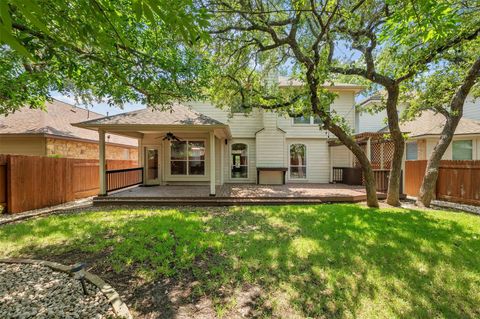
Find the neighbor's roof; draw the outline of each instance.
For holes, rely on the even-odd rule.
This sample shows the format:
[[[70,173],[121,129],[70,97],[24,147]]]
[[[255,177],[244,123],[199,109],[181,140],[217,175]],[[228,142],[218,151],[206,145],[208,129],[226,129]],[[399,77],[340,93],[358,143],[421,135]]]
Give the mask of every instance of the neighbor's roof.
[[[378,91],[371,95],[366,98],[359,103],[358,106],[359,107],[363,106],[370,103],[371,102],[380,102],[385,99],[386,99],[387,95],[387,92],[383,90],[379,91]]]
[[[418,137],[432,135],[440,135],[445,124],[446,120],[444,116],[440,114],[436,114],[432,111],[424,111],[421,116],[411,121],[406,122],[400,125],[401,131],[409,134],[410,137]],[[465,118],[461,118],[455,131],[455,135],[471,135],[480,134],[480,121]],[[388,131],[388,128],[383,129]]]
[[[180,104],[174,104],[170,109],[166,110],[147,108],[125,113],[82,122],[74,124],[80,127],[90,127],[124,125],[164,125],[173,126],[177,125],[214,126],[226,126],[225,124],[218,121],[205,115],[195,111],[188,107]]]
[[[279,87],[300,87],[305,85],[306,84],[302,81],[288,77],[284,76],[279,76],[278,79],[278,83]],[[357,91],[357,92],[362,90],[365,89],[365,86],[355,84],[341,83],[336,83],[332,84],[328,83],[326,83],[322,86],[327,87],[329,87],[337,89],[348,89],[352,90]]]
[[[93,119],[101,118],[103,115],[53,99],[52,102],[47,102],[45,106],[47,110],[36,109],[32,109],[25,107],[5,117],[0,117],[0,135],[47,135],[68,138],[94,141],[98,141],[98,133],[93,131],[73,126],[70,124],[73,123]],[[138,146],[137,140],[112,134],[106,142],[131,146]]]

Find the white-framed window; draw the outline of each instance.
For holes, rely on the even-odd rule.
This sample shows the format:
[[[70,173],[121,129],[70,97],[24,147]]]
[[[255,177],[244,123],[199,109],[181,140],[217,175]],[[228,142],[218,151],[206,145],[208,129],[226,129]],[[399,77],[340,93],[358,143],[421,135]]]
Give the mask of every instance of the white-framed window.
[[[452,142],[452,159],[455,160],[472,160],[473,158],[473,147],[472,140],[457,140]]]
[[[290,179],[307,179],[307,162],[306,157],[307,153],[307,149],[305,144],[291,144],[289,148],[289,169]]]
[[[313,116],[302,116],[298,117],[294,117],[293,120],[293,124],[296,125],[317,125],[321,124],[321,120],[320,117],[316,116],[312,117]]]
[[[406,145],[406,160],[417,160],[418,158],[418,146],[417,142],[408,142]]]
[[[301,116],[299,117],[294,117],[293,120],[293,124],[304,124],[302,125],[309,124],[307,125],[311,124],[311,120],[310,117]]]
[[[191,175],[196,176],[201,175],[205,175],[205,141],[199,140],[185,140],[183,141],[172,141],[170,148],[170,171],[171,175]]]
[[[243,143],[233,143],[231,146],[231,178],[241,178],[245,179],[248,178],[248,145]]]

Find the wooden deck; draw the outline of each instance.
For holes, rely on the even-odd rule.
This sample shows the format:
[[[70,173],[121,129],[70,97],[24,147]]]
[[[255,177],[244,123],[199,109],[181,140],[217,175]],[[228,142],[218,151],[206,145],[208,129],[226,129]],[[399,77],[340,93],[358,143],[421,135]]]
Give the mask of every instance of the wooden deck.
[[[209,186],[205,185],[193,186],[160,186],[144,187],[140,186],[120,191],[101,197],[94,198],[94,205],[122,205],[126,204],[149,205],[184,205],[207,206],[252,205],[293,204],[313,204],[335,202],[359,202],[367,200],[364,187],[339,184],[298,184],[276,185],[232,184],[217,186],[217,196],[209,196]],[[385,193],[378,193],[379,199],[385,199]]]

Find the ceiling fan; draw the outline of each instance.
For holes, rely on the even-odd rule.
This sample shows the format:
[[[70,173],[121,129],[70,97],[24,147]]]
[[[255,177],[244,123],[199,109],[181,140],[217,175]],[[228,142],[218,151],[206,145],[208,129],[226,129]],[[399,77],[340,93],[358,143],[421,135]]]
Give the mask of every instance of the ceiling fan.
[[[169,133],[166,133],[162,140],[175,141],[182,141],[172,133],[171,132],[167,132]]]

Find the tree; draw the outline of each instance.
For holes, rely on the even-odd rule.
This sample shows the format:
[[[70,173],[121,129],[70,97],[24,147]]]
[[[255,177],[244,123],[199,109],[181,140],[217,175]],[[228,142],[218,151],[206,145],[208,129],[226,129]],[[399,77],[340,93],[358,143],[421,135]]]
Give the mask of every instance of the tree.
[[[331,80],[328,66],[332,56],[330,32],[333,25],[342,23],[339,12],[355,11],[358,7],[348,1],[341,2],[331,1],[278,1],[274,3],[270,1],[223,1],[212,0],[203,5],[215,16],[211,26],[213,55],[214,64],[218,66],[214,79],[215,83],[210,94],[219,106],[241,108],[247,111],[258,108],[294,116],[300,115],[305,116],[315,115],[321,119],[321,127],[330,131],[354,154],[362,166],[366,184],[367,204],[372,207],[378,207],[373,171],[367,156],[353,138],[351,129],[343,118],[328,109],[336,96],[327,89]],[[278,70],[282,71],[287,66],[292,77],[303,82],[304,86],[280,89],[275,85],[272,75]]]
[[[463,114],[463,107],[467,96],[471,93],[475,96],[480,96],[480,86],[478,82],[480,75],[480,39],[467,44],[455,50],[448,50],[438,59],[435,69],[431,69],[429,73],[417,79],[411,87],[415,89],[416,97],[411,103],[407,115],[417,114],[423,110],[431,110],[444,116],[446,121],[439,138],[429,158],[417,201],[418,206],[429,206],[435,194],[436,183],[438,176],[440,161],[453,138],[454,133]]]
[[[54,0],[50,1],[36,0],[5,0],[0,3],[0,114],[7,114],[27,105],[35,108],[42,107],[46,98],[50,98],[50,91],[55,90],[65,94],[73,94],[83,101],[102,100],[117,106],[127,101],[136,101],[148,104],[163,104],[175,100],[190,99],[200,94],[208,67],[196,44],[209,39],[204,30],[208,25],[209,14],[189,0],[130,0],[112,1],[104,0],[72,1]]]
[[[462,1],[444,1],[420,0],[407,2],[383,1],[360,1],[359,9],[344,15],[344,24],[338,26],[336,32],[337,40],[345,43],[344,45],[359,53],[359,57],[349,61],[338,60],[329,68],[333,72],[346,75],[361,76],[378,86],[383,87],[387,94],[385,105],[387,113],[390,135],[394,145],[394,151],[387,195],[387,204],[399,206],[401,168],[405,145],[404,136],[400,129],[397,107],[401,93],[402,85],[413,78],[419,73],[427,69],[430,63],[435,60],[437,56],[448,49],[460,46],[465,42],[476,38],[480,32],[478,17],[474,14],[479,10]]]

